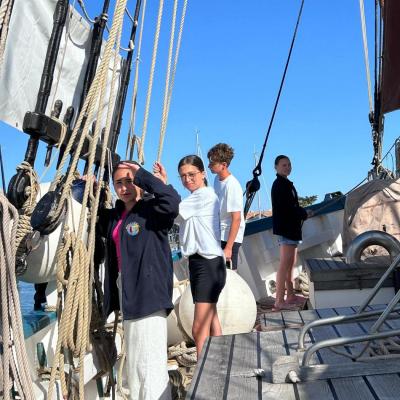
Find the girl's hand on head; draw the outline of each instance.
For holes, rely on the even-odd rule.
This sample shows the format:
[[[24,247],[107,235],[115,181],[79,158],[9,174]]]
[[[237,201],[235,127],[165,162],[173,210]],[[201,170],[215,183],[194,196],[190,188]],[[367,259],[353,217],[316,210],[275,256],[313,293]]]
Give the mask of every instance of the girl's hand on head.
[[[165,169],[163,165],[160,163],[156,161],[153,165],[153,174],[158,178],[165,184],[167,183],[167,174]]]
[[[128,168],[132,171],[133,175],[137,174],[136,173],[141,167],[138,163],[134,162],[123,162],[122,165]]]

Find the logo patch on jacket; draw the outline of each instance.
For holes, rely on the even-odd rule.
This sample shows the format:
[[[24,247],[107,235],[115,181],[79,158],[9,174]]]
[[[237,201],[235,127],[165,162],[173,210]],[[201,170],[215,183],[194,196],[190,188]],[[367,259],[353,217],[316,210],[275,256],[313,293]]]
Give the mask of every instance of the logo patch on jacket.
[[[136,222],[132,222],[128,224],[127,223],[126,229],[127,233],[131,236],[135,236],[139,233],[140,229],[140,225]]]

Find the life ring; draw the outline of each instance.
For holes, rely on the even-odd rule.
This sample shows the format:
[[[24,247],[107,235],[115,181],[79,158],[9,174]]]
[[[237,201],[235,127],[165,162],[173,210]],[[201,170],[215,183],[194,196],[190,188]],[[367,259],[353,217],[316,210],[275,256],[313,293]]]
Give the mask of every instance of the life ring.
[[[387,250],[393,260],[400,252],[400,242],[393,236],[384,231],[372,230],[364,232],[353,239],[346,253],[346,262],[349,263],[359,262],[361,259],[362,252],[368,247],[372,245],[380,246]]]

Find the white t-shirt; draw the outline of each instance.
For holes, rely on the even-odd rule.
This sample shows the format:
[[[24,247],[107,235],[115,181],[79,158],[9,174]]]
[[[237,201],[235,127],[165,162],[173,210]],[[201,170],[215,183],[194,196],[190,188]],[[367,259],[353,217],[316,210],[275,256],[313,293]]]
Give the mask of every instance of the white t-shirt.
[[[179,204],[179,215],[176,220],[180,227],[179,232],[179,236],[182,254],[187,257],[196,253],[209,259],[224,255],[220,245],[219,204],[218,198],[211,187],[202,187],[192,193]]]
[[[243,212],[243,192],[238,180],[231,174],[226,178],[220,182],[218,175],[215,177],[214,184],[214,188],[220,202],[220,213],[221,235],[221,240],[226,241],[228,240],[228,238],[232,220],[230,213],[240,211],[241,213],[241,220],[239,229],[234,242],[242,243],[245,229],[245,222]]]

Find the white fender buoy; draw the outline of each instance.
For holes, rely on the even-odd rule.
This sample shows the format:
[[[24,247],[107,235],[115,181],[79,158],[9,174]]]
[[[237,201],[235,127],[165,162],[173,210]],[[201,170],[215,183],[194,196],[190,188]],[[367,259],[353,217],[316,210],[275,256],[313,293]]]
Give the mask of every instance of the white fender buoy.
[[[174,305],[174,308],[168,316],[167,319],[167,329],[168,335],[167,340],[168,346],[175,345],[185,340],[183,331],[179,326],[179,305],[182,293],[184,292],[186,287],[189,283],[187,280],[182,281],[178,281],[174,274],[174,282],[173,297],[172,301]]]
[[[224,288],[220,295],[217,306],[218,314],[222,329],[223,335],[243,333],[250,332],[253,328],[255,323],[257,311],[256,302],[253,293],[248,285],[238,273],[228,269],[226,283]],[[194,306],[190,286],[188,285],[181,297],[179,304],[179,317],[181,324],[187,335],[193,338],[192,333],[192,328],[194,312]]]
[[[65,218],[55,230],[51,234],[43,236],[38,236],[33,238],[32,249],[29,253],[26,259],[27,269],[24,274],[18,276],[18,279],[30,283],[42,283],[56,280],[57,265],[56,264],[56,254],[59,244],[63,237],[64,229],[67,224],[69,231],[77,231],[82,207],[81,204],[71,197],[67,202],[67,210]],[[44,194],[48,192],[51,183],[42,183],[36,201],[38,202]],[[84,235],[84,241],[87,237],[87,218],[85,218]]]

